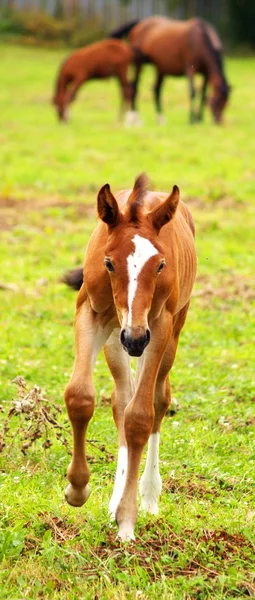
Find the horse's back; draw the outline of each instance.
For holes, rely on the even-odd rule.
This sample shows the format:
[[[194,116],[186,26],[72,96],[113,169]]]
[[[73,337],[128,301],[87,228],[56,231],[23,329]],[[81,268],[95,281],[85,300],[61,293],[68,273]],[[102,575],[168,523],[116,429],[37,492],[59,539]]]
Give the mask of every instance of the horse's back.
[[[190,21],[177,21],[164,18],[157,18],[151,20],[147,27],[140,31],[137,29],[137,36],[134,31],[131,41],[133,47],[139,49],[143,55],[144,55],[154,63],[162,73],[180,75],[184,72],[186,68],[188,45],[188,37],[190,26]]]
[[[181,75],[185,73],[189,67],[193,66],[195,70],[199,70],[203,71],[208,61],[208,54],[210,54],[210,49],[207,42],[217,51],[222,51],[222,47],[221,42],[215,30],[209,23],[198,18],[194,18],[183,21],[173,20],[161,17],[152,17],[143,21],[139,24],[135,26],[130,35],[130,40],[133,47],[139,50],[148,59],[157,66],[160,72],[164,74]]]

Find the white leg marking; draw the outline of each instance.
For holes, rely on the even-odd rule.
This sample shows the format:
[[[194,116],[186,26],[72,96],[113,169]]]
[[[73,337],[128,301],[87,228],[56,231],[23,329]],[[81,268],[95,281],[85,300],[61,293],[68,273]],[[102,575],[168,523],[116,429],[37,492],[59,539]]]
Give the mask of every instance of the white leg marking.
[[[158,124],[163,126],[166,125],[167,121],[165,115],[161,114],[163,113],[158,113],[157,116],[157,120]]]
[[[138,125],[142,125],[142,121],[136,111],[129,111],[126,113],[125,120],[125,126]]]
[[[125,485],[126,480],[127,468],[127,449],[125,446],[121,446],[119,450],[118,457],[114,488],[112,496],[109,505],[109,510],[111,519],[114,519],[117,508],[122,497]]]
[[[126,521],[122,523],[119,529],[117,536],[120,540],[124,541],[128,541],[135,540],[134,531],[134,526],[130,521]]]
[[[128,287],[128,314],[127,325],[130,326],[132,325],[132,307],[133,301],[135,297],[136,292],[138,283],[138,277],[142,269],[148,260],[154,255],[158,254],[158,252],[151,242],[149,240],[138,235],[135,235],[132,241],[134,244],[135,248],[134,252],[127,257],[128,273],[129,282]]]
[[[142,499],[141,505],[144,510],[153,514],[158,514],[158,498],[161,492],[162,486],[162,480],[159,471],[159,449],[160,433],[155,433],[150,436],[148,443],[148,451],[145,469],[140,481],[139,489]]]

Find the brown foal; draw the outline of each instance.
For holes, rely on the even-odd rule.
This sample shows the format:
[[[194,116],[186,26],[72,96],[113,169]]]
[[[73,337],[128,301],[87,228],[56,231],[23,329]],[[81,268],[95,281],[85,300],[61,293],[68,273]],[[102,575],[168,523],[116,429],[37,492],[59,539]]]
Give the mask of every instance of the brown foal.
[[[79,89],[87,80],[96,79],[105,79],[111,77],[115,77],[119,82],[121,90],[121,111],[125,106],[129,110],[132,96],[132,86],[128,79],[128,70],[133,58],[133,53],[128,44],[120,40],[107,39],[89,45],[72,53],[62,65],[57,80],[55,94],[53,100],[60,120],[66,121],[68,118],[68,108],[70,104],[75,98]]]
[[[85,452],[85,437],[88,424],[93,414],[95,394],[92,378],[93,367],[100,348],[104,346],[105,356],[115,384],[112,396],[112,407],[119,438],[119,454],[114,488],[109,507],[111,515],[115,517],[119,528],[118,535],[121,540],[134,539],[134,528],[137,517],[137,491],[140,461],[144,447],[148,441],[148,454],[145,469],[140,482],[141,505],[144,510],[156,514],[162,485],[158,462],[160,429],[161,422],[170,404],[170,386],[168,375],[174,361],[180,332],[185,322],[196,272],[196,256],[194,244],[194,225],[190,212],[183,202],[179,201],[179,189],[175,185],[171,194],[147,191],[147,178],[141,174],[135,182],[133,190],[121,191],[114,197],[108,184],[104,185],[98,194],[97,202],[99,222],[88,243],[83,274],[83,281],[78,295],[75,325],[76,355],[74,370],[65,392],[65,400],[73,431],[73,456],[68,471],[69,484],[66,490],[66,499],[71,505],[80,506],[88,499],[90,491],[88,483],[90,474]],[[135,382],[130,367],[130,356],[139,357]]]

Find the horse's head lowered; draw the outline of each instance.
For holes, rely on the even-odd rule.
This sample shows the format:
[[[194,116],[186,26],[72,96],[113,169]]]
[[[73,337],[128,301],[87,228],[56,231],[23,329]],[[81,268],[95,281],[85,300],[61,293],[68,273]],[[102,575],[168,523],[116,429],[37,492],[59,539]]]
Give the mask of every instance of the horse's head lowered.
[[[221,123],[223,111],[228,101],[231,89],[231,88],[225,80],[216,80],[213,86],[213,93],[211,97],[208,101],[212,112],[213,118],[216,123]]]
[[[150,332],[148,318],[158,278],[166,266],[166,261],[163,248],[159,238],[160,229],[173,218],[179,199],[179,190],[175,185],[172,192],[162,203],[152,210],[146,210],[143,203],[146,192],[147,180],[144,175],[140,175],[137,179],[124,209],[120,210],[119,206],[108,184],[104,185],[98,193],[98,214],[100,218],[108,227],[108,237],[106,245],[104,262],[105,268],[109,273],[114,301],[121,327],[120,339],[123,346],[130,356],[141,356],[150,339]]]

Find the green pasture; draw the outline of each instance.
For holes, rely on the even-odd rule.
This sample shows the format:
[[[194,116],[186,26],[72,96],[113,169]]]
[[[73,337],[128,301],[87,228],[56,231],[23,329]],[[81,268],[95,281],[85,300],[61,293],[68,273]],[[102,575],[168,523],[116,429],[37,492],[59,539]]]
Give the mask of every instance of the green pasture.
[[[1,46],[0,89],[0,296],[1,318],[0,355],[0,461],[0,599],[13,600],[149,600],[211,600],[254,597],[255,446],[254,325],[254,243],[255,151],[254,120],[255,98],[254,59],[227,59],[226,71],[233,88],[223,127],[214,126],[207,110],[205,124],[188,125],[187,81],[180,79],[168,79],[163,94],[167,125],[157,126],[151,98],[153,71],[147,67],[141,84],[140,105],[143,127],[126,128],[118,121],[119,93],[116,81],[87,83],[72,108],[70,124],[60,126],[50,102],[56,73],[65,52],[33,48]],[[139,513],[135,543],[121,544],[116,541],[116,525],[109,523],[107,508],[114,480],[117,440],[110,409],[111,378],[101,353],[95,368],[96,410],[88,431],[92,494],[82,509],[73,509],[64,502],[65,474],[69,460],[70,432],[63,402],[63,391],[72,371],[74,351],[72,326],[76,294],[59,282],[64,270],[82,264],[85,246],[96,221],[96,192],[107,181],[114,191],[131,186],[137,173],[147,171],[154,189],[168,191],[177,183],[194,216],[197,230],[198,275],[188,319],[182,334],[171,378],[174,407],[163,421],[160,457],[163,487],[158,518]],[[25,378],[28,392],[37,384],[48,401],[42,399],[35,424],[31,415],[10,411],[21,392],[13,382],[18,375]],[[46,406],[52,422],[45,429],[41,408]],[[23,446],[30,439],[30,447]]]

